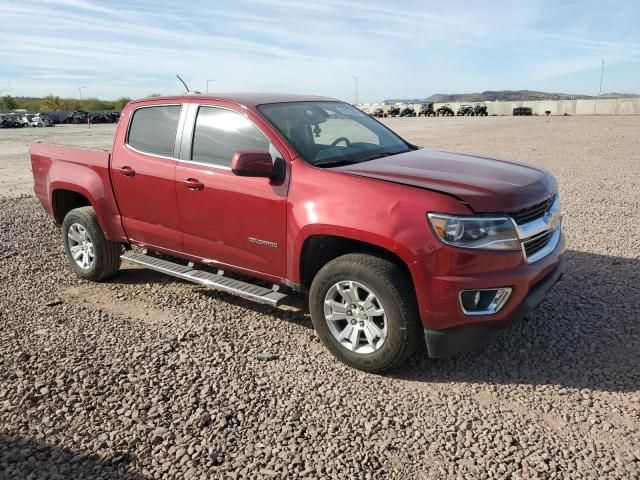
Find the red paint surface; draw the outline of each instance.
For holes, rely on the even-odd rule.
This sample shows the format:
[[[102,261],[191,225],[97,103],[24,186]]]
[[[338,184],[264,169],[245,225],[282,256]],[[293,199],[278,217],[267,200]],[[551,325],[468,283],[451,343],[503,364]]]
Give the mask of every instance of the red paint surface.
[[[53,212],[52,193],[60,187],[84,194],[95,208],[107,238],[143,245],[190,260],[202,261],[280,283],[298,284],[302,281],[300,259],[305,241],[315,235],[333,235],[366,242],[391,251],[405,263],[413,279],[422,321],[427,328],[440,329],[476,323],[500,322],[508,319],[532,286],[556,266],[564,249],[563,241],[553,253],[537,263],[528,266],[520,252],[475,251],[447,246],[435,238],[425,216],[429,212],[469,215],[475,212],[510,212],[542,201],[556,190],[555,179],[546,171],[505,161],[429,150],[420,150],[346,167],[325,169],[308,166],[256,109],[256,105],[277,101],[328,100],[321,97],[250,95],[202,96],[155,98],[130,103],[123,111],[114,140],[112,154],[36,143],[30,148],[36,192],[48,214]],[[287,176],[282,180],[236,176],[231,170],[146,155],[132,151],[125,144],[126,131],[133,108],[142,105],[192,102],[234,109],[250,118],[283,154]],[[463,316],[457,301],[459,289],[511,286],[514,293],[499,315],[479,318]],[[270,246],[254,243],[250,238],[271,242]]]

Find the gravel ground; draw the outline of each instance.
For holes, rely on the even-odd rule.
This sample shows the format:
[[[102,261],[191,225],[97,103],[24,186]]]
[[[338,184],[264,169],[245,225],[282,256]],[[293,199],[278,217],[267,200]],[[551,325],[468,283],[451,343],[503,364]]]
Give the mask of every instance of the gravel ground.
[[[448,360],[417,359],[390,375],[376,376],[349,369],[334,360],[316,339],[302,297],[294,297],[288,305],[273,309],[169,279],[155,273],[128,267],[106,284],[93,284],[76,279],[66,264],[59,233],[27,190],[7,187],[8,158],[16,178],[29,178],[25,142],[33,141],[34,131],[0,131],[1,151],[21,152],[0,158],[0,280],[0,478],[367,478],[430,479],[461,478],[640,478],[640,167],[640,117],[491,118],[390,119],[386,122],[413,142],[444,148],[509,157],[544,165],[557,176],[562,193],[565,228],[569,238],[568,273],[536,313],[482,350]],[[74,143],[90,142],[83,127],[59,127],[41,132]],[[94,128],[96,145],[108,146],[111,127]]]

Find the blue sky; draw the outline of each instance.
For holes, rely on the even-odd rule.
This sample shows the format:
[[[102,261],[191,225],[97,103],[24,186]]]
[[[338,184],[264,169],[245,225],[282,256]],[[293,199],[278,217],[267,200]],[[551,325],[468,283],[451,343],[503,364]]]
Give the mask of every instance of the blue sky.
[[[523,89],[598,94],[601,58],[605,59],[604,91],[640,93],[640,0],[604,1],[426,1],[326,0],[306,1],[268,0],[196,1],[0,0],[0,94],[78,96],[78,86],[84,95],[105,98],[145,96],[153,92],[171,94],[183,91],[174,76],[178,72],[193,89],[205,91],[207,78],[212,91],[277,91],[321,94],[354,101],[354,75],[359,76],[360,101],[427,96],[431,94],[508,89]]]

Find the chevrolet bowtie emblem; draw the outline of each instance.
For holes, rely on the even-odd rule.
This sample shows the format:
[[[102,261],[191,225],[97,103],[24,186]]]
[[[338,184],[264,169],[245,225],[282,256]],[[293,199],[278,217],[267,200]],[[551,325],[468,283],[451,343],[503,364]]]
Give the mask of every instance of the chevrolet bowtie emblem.
[[[555,229],[557,227],[558,221],[558,213],[555,211],[547,211],[549,212],[545,212],[544,217],[543,216],[544,221],[551,229]]]

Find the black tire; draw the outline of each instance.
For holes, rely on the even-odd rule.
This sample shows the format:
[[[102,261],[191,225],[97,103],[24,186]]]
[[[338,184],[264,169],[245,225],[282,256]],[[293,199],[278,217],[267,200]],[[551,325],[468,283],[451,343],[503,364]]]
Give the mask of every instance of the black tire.
[[[341,256],[327,263],[313,279],[309,295],[309,307],[314,327],[320,339],[333,355],[346,364],[354,368],[369,372],[382,372],[396,367],[404,362],[424,343],[422,327],[420,322],[412,283],[407,273],[396,263],[383,258],[367,254],[354,253]],[[387,335],[381,346],[371,353],[356,353],[341,344],[331,331],[324,314],[324,300],[331,287],[339,281],[353,280],[365,286],[378,298],[386,314],[387,322]]]
[[[95,211],[92,207],[82,207],[74,209],[67,213],[62,226],[63,242],[66,254],[72,267],[77,275],[85,279],[95,281],[101,281],[115,274],[119,269],[121,262],[120,255],[122,251],[122,244],[110,241],[106,239],[99,225]],[[77,264],[71,252],[71,240],[69,237],[69,230],[74,224],[78,224],[82,226],[86,232],[93,246],[93,262],[88,268],[84,268]]]

